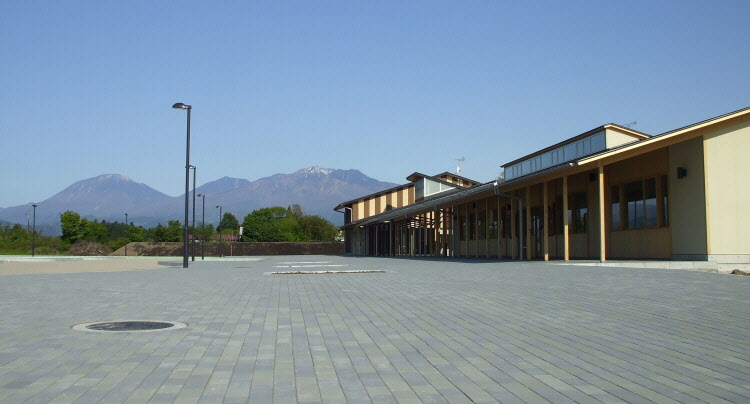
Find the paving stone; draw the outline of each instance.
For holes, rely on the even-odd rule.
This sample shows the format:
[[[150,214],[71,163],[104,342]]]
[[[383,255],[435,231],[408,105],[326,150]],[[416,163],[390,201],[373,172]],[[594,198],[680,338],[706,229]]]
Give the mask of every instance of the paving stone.
[[[148,271],[4,276],[0,288],[0,402],[277,402],[580,402],[750,402],[750,312],[736,309],[750,305],[750,279],[720,274],[656,269],[550,265],[538,262],[326,257],[264,257],[248,269],[229,261],[195,262],[187,269],[172,267]],[[74,331],[70,326],[88,321],[124,318],[149,318],[187,322],[185,329],[152,333],[97,334]],[[386,274],[267,276],[280,262],[322,261],[355,269],[385,269]]]

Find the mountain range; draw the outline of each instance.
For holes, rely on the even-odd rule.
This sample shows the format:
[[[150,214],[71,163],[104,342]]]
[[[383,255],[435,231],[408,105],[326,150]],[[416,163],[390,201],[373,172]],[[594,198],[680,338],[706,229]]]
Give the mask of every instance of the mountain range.
[[[397,184],[379,181],[356,170],[328,169],[314,166],[288,174],[277,174],[254,181],[236,178],[224,177],[197,187],[196,194],[206,194],[205,201],[206,223],[217,224],[219,220],[218,205],[223,207],[223,212],[232,212],[241,222],[245,215],[255,210],[264,207],[300,204],[305,214],[322,216],[336,225],[343,224],[343,215],[331,209],[339,203],[396,186]],[[127,212],[128,221],[148,228],[167,221],[184,219],[184,194],[172,197],[120,174],[106,174],[74,183],[51,197],[37,204],[36,215],[36,226],[46,235],[60,235],[59,214],[68,210],[74,211],[91,220],[124,221]],[[31,206],[27,204],[0,209],[0,221],[27,225],[27,213],[31,213]],[[196,198],[196,222],[200,223],[202,214],[202,198]]]

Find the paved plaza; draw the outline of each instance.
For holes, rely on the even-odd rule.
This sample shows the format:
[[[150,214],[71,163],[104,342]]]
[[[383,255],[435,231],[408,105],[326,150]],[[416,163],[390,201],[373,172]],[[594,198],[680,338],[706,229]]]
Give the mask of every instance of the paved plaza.
[[[93,272],[67,273],[0,274],[0,402],[158,403],[282,403],[451,402],[462,403],[521,402],[662,402],[750,402],[750,277],[694,271],[550,265],[535,263],[313,256],[287,256],[237,260],[196,262],[184,270],[178,258],[169,266],[142,259],[143,270]],[[186,323],[186,328],[154,332],[84,332],[71,329],[76,324],[110,320],[160,320]],[[327,271],[380,270],[384,273],[360,273],[273,275],[273,271]],[[102,271],[112,261],[102,260]]]

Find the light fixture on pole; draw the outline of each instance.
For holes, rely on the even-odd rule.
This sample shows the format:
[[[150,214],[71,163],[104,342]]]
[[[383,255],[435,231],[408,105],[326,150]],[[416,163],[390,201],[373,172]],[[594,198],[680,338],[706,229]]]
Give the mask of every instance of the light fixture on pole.
[[[185,204],[183,238],[183,268],[188,268],[188,221],[189,199],[189,192],[190,148],[190,129],[191,111],[192,107],[183,103],[176,103],[171,107],[174,109],[187,109],[187,137],[185,173],[186,173],[185,180]]]
[[[193,182],[192,215],[192,225],[193,231],[191,245],[192,243],[192,261],[195,261],[195,218],[196,188],[196,177],[197,167],[191,164],[190,168],[193,169]]]
[[[126,258],[127,256],[128,237],[128,213],[125,213],[125,226],[126,224],[125,232],[126,230],[125,236],[126,240],[125,241],[125,247],[124,254]]]
[[[32,204],[33,208],[33,219],[32,238],[32,257],[36,256],[35,255],[35,233],[36,209],[38,205],[36,204]]]
[[[202,228],[201,232],[202,236],[201,249],[201,259],[204,260],[205,258],[205,203],[205,194],[198,194],[197,196],[201,198],[202,198]]]
[[[223,207],[218,205],[215,207],[218,208],[220,212],[219,215],[219,223],[217,227],[217,229],[219,233],[219,240],[220,246],[219,244],[220,254],[218,255],[222,256],[222,236],[221,229],[222,211]]]

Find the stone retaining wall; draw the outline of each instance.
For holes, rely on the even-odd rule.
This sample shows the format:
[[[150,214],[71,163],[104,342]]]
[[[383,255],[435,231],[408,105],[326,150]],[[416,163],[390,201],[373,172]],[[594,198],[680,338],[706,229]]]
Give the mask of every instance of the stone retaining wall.
[[[344,255],[344,242],[245,242],[239,243],[235,242],[227,243],[207,242],[205,246],[205,256],[247,256],[270,255]],[[183,256],[183,243],[179,242],[132,242],[127,245],[127,256]],[[109,255],[116,256],[125,256],[125,246]],[[201,256],[201,243],[195,243],[195,256]]]

